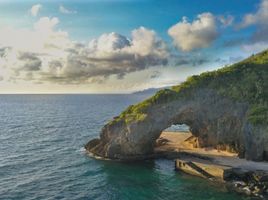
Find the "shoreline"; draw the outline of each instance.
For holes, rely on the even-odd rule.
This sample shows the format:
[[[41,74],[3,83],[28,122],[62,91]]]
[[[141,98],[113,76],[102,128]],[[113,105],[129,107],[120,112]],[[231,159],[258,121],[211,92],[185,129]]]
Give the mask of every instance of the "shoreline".
[[[217,182],[225,183],[228,189],[244,195],[255,197],[262,199],[268,199],[268,162],[258,162],[245,160],[238,157],[237,153],[219,150],[211,148],[199,148],[197,144],[193,143],[195,140],[190,132],[187,133],[183,132],[162,132],[162,133],[157,142],[155,152],[165,154],[169,157],[175,159],[175,170],[188,174]]]
[[[268,199],[268,162],[259,162],[251,161],[239,158],[238,157],[237,153],[219,150],[212,148],[198,148],[196,144],[192,142],[195,139],[190,132],[167,132],[163,131],[156,143],[153,154],[125,158],[121,159],[116,159],[104,158],[91,152],[87,151],[89,156],[99,160],[123,162],[135,162],[139,161],[163,158],[167,159],[174,160],[175,170],[191,175],[200,177],[216,183],[224,184],[230,190],[245,195],[261,199]]]

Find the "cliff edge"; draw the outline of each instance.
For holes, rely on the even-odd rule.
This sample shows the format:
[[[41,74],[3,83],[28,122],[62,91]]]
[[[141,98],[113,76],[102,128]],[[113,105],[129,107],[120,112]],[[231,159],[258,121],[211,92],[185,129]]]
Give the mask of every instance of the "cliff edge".
[[[239,156],[251,160],[259,161],[264,160],[268,160],[268,49],[245,60],[227,67],[211,72],[202,73],[201,75],[190,77],[183,83],[170,89],[165,89],[158,92],[150,98],[136,105],[131,105],[124,111],[103,127],[99,139],[94,139],[88,142],[85,146],[87,150],[95,155],[107,158],[125,160],[130,160],[143,159],[151,156],[157,139],[163,130],[173,124],[187,124],[194,136],[198,137],[200,147],[212,147],[225,146],[234,151],[238,152]]]

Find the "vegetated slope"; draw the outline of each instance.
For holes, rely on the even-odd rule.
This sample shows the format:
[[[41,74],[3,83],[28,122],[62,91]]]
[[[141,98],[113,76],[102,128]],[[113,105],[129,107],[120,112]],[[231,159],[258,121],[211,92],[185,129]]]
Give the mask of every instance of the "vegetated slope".
[[[170,89],[165,89],[158,92],[150,98],[136,105],[132,105],[121,114],[116,120],[124,119],[128,121],[131,120],[141,120],[145,117],[147,108],[155,104],[160,104],[186,97],[196,90],[203,88],[209,88],[214,90],[224,97],[229,97],[236,101],[249,103],[250,107],[247,117],[252,124],[268,124],[268,50],[252,56],[238,63],[220,69],[215,71],[202,73],[203,74],[189,77],[186,81],[181,84]]]

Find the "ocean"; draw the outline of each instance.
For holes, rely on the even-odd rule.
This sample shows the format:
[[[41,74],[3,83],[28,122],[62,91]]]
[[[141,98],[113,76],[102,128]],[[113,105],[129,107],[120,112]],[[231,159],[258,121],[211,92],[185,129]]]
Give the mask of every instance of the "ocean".
[[[97,160],[88,156],[83,147],[90,139],[97,137],[103,125],[130,105],[145,99],[147,95],[132,94],[134,95],[0,95],[0,200],[52,200],[56,199],[77,200],[148,200],[152,199],[171,200],[243,200],[248,199],[235,193],[228,192],[223,185],[216,185],[206,180],[179,173],[174,171],[174,161],[161,159],[140,162],[124,163],[109,161]]]

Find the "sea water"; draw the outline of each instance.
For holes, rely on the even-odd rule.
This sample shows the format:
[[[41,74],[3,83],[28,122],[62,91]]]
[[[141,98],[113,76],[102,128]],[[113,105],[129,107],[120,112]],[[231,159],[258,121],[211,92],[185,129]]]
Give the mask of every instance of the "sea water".
[[[229,192],[221,185],[216,185],[200,178],[188,176],[174,171],[174,162],[170,160],[159,159],[140,162],[126,163],[99,160],[89,157],[84,150],[83,146],[91,139],[97,137],[103,125],[117,115],[128,106],[145,99],[147,95],[0,95],[0,199],[7,200],[11,199],[18,200],[64,199],[73,200],[83,199],[118,200],[172,199],[189,200],[243,200],[247,198]]]

